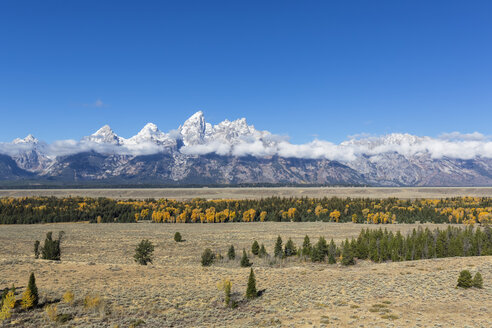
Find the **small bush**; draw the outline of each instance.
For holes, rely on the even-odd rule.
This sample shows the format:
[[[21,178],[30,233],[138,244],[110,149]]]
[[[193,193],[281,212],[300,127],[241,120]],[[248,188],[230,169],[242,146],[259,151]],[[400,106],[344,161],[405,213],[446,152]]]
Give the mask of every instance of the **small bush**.
[[[240,263],[241,267],[248,267],[252,266],[252,263],[250,262],[245,250],[243,248],[243,253]]]
[[[460,277],[459,275],[457,287],[468,288],[472,287],[473,285],[471,272],[467,270],[464,270],[460,272]]]
[[[73,305],[74,301],[74,295],[72,291],[69,290],[65,292],[62,297],[64,303],[68,304],[69,305]]]
[[[260,255],[259,254],[260,247],[257,241],[255,240],[252,245],[251,252],[252,250],[252,254],[256,255]]]
[[[479,289],[483,288],[483,279],[481,274],[479,273],[481,272],[477,272],[473,278],[472,284],[474,286],[472,287],[481,288]]]
[[[85,296],[84,301],[84,307],[87,309],[94,310],[92,309],[100,308],[102,305],[103,304],[102,299],[99,295],[95,294],[89,294]]]
[[[219,290],[223,290],[224,292],[224,300],[225,304],[227,307],[231,307],[231,296],[232,284],[229,279],[224,279],[223,281],[218,284],[218,286]]]
[[[228,252],[227,255],[229,260],[235,260],[236,256],[235,249],[233,245],[231,245],[229,249],[228,248]]]
[[[142,265],[147,265],[147,263],[152,263],[153,261],[153,257],[154,247],[152,243],[148,240],[144,238],[137,246],[135,250],[135,253],[134,257],[135,261],[136,262]]]
[[[174,236],[174,238],[175,242],[181,242],[183,241],[180,232],[176,232]]]
[[[57,309],[57,305],[55,304],[50,304],[45,307],[45,312],[49,320],[53,322],[56,322],[58,317]]]
[[[215,254],[208,248],[206,248],[203,252],[201,258],[201,262],[202,266],[211,266],[213,263],[215,259]]]
[[[21,307],[24,309],[29,309],[33,307],[34,305],[34,297],[29,288],[28,289],[27,287],[22,296],[21,303]]]

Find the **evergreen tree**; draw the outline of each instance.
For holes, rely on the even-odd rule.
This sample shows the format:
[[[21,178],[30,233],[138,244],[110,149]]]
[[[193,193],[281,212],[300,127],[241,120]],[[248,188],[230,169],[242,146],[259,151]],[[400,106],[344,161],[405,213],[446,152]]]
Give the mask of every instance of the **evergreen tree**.
[[[241,267],[248,267],[252,266],[252,263],[250,262],[246,252],[244,248],[243,250],[243,254],[240,263]]]
[[[260,247],[257,241],[255,240],[252,245],[251,251],[252,249],[252,254],[257,255],[259,254]]]
[[[215,254],[208,248],[206,248],[203,252],[201,258],[201,262],[202,266],[211,266],[213,263],[215,259]]]
[[[183,241],[180,232],[176,232],[174,236],[174,238],[175,242],[181,242]]]
[[[231,245],[229,249],[228,248],[228,252],[227,255],[229,260],[235,260],[236,256],[235,249],[233,245]]]
[[[135,250],[134,261],[142,265],[147,265],[147,263],[152,263],[153,259],[154,246],[149,240],[145,239],[144,238],[137,246]]]
[[[29,289],[32,296],[33,304],[33,306],[37,306],[39,301],[38,290],[36,285],[35,276],[33,272],[30,275],[28,284],[27,289]]]
[[[483,279],[481,274],[479,273],[481,272],[477,272],[473,278],[472,284],[474,286],[472,287],[481,288],[479,289],[483,288]]]
[[[258,294],[256,287],[256,281],[254,273],[252,267],[251,269],[248,281],[246,293],[246,298],[249,299],[257,298]]]
[[[294,256],[296,253],[297,252],[296,247],[291,239],[289,237],[289,239],[285,245],[284,252],[285,257],[287,257]]]
[[[472,287],[473,285],[471,272],[467,270],[464,270],[460,272],[460,277],[459,275],[457,287],[468,288]]]
[[[259,249],[259,254],[258,254],[260,258],[266,257],[268,255],[265,247],[264,244],[261,244],[260,251]]]
[[[302,252],[301,252],[303,256],[310,256],[312,248],[312,247],[309,236],[307,234],[304,238],[302,249]]]
[[[341,263],[344,265],[353,265],[356,263],[355,262],[350,244],[349,243],[348,238],[343,245],[342,258],[342,259]]]
[[[282,257],[283,253],[282,244],[282,240],[280,236],[278,236],[278,237],[275,244],[274,251],[274,256],[277,257]]]
[[[39,250],[40,244],[40,243],[37,239],[34,244],[34,251],[35,259],[38,259],[40,254],[40,248]]]
[[[52,237],[52,232],[48,232],[46,235],[45,241],[43,246],[41,249],[42,258],[44,259],[51,260],[55,260],[59,261],[61,256],[61,251],[60,246],[62,237],[64,233],[63,231],[60,231],[58,240],[54,240]]]

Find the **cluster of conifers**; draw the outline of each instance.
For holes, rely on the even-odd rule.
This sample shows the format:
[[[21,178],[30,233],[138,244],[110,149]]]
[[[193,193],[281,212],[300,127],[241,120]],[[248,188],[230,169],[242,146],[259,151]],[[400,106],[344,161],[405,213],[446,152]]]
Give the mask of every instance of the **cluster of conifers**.
[[[354,265],[357,259],[362,260],[368,259],[375,262],[394,261],[403,261],[460,256],[473,256],[492,255],[492,229],[486,225],[484,229],[471,227],[463,228],[449,227],[443,230],[438,229],[432,230],[420,227],[405,236],[398,231],[394,233],[385,229],[362,229],[358,237],[343,241],[338,247],[332,239],[329,244],[324,237],[320,237],[315,244],[311,243],[309,236],[305,235],[302,247],[297,247],[290,237],[284,246],[282,238],[278,236],[274,246],[273,256],[277,259],[287,258],[294,256],[315,262],[325,262],[327,258],[329,264],[341,263],[343,265]],[[222,255],[214,253],[207,247],[202,254],[202,266],[210,266],[218,259],[222,259]],[[251,248],[251,253],[259,258],[270,257],[264,245],[258,243],[255,239]],[[245,249],[243,249],[243,254],[240,263],[241,267],[247,267],[252,265]],[[233,261],[236,257],[235,249],[232,244],[227,253],[228,259]]]

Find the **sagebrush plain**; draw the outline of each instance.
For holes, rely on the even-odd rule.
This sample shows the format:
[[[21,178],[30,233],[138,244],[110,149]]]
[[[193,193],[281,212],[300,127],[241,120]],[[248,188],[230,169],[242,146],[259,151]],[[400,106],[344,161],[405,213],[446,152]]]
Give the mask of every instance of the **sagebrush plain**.
[[[0,286],[16,285],[21,291],[26,285],[30,272],[35,272],[42,301],[55,302],[59,313],[68,313],[73,318],[60,326],[79,327],[261,327],[490,327],[492,323],[492,257],[451,258],[391,263],[376,263],[359,260],[355,266],[345,267],[335,264],[305,262],[295,257],[287,260],[273,261],[250,256],[261,296],[251,301],[243,300],[250,268],[240,268],[239,258],[243,249],[250,251],[253,240],[265,244],[269,254],[273,254],[273,247],[278,234],[286,241],[290,237],[299,247],[305,235],[309,235],[313,242],[320,236],[340,242],[346,238],[356,237],[366,224],[307,222],[255,222],[257,223],[170,224],[135,223],[131,224],[78,224],[74,223],[23,225],[5,225],[0,227]],[[44,238],[46,232],[51,231],[55,234],[62,229],[65,233],[62,245],[61,262],[34,259],[33,242]],[[39,308],[31,311],[14,311],[12,318],[4,322],[4,326],[29,327],[54,326],[43,309]],[[465,269],[481,272],[484,278],[484,289],[455,289],[459,272]],[[200,259],[201,252],[207,247],[225,256],[231,244],[235,246],[238,256],[235,261],[222,260],[209,267],[201,267]],[[133,259],[135,247],[143,239],[149,239],[155,246],[154,263],[146,266],[136,264]],[[233,296],[238,300],[238,308],[232,309],[224,306],[222,293],[216,285],[225,278],[231,279]],[[417,224],[397,224],[383,226],[393,231],[399,230],[405,233],[418,226]],[[87,295],[100,298],[100,304],[92,308],[84,307],[83,300]],[[75,304],[69,305],[59,300],[68,289],[75,294]],[[173,237],[177,230],[183,235],[184,242],[176,243]],[[424,224],[431,229],[447,225]]]

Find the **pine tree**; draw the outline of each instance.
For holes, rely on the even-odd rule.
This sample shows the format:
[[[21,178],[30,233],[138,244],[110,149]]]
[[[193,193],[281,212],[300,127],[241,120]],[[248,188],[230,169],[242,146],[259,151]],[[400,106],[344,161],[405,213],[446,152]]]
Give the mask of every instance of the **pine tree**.
[[[259,254],[259,251],[260,247],[257,241],[255,240],[252,245],[251,251],[252,249],[252,254],[257,255]]]
[[[483,288],[483,279],[481,274],[479,273],[481,272],[477,272],[473,278],[472,284],[474,286],[472,287],[481,288],[479,289]]]
[[[291,239],[289,237],[289,239],[285,245],[284,252],[285,257],[295,256],[293,255],[295,255],[297,251],[296,252],[296,247]]]
[[[264,244],[261,244],[260,251],[259,249],[259,254],[258,254],[260,258],[266,257],[268,255],[265,247]]]
[[[233,245],[231,245],[229,249],[228,248],[228,252],[227,255],[229,260],[235,260],[236,256],[235,249]]]
[[[282,244],[282,240],[280,236],[279,235],[275,244],[274,251],[274,256],[277,257],[282,257],[283,253]]]
[[[251,269],[248,281],[246,293],[246,298],[249,299],[257,298],[258,294],[256,287],[256,281],[254,273],[252,267]]]
[[[180,232],[176,232],[174,236],[174,238],[175,242],[181,242],[183,241]]]
[[[34,244],[34,251],[35,259],[38,259],[40,254],[40,248],[39,250],[40,244],[40,243],[37,239]]]
[[[137,246],[135,250],[134,261],[142,265],[147,265],[147,263],[152,263],[153,259],[154,246],[149,240],[145,239],[144,238]]]
[[[467,270],[464,270],[460,272],[460,277],[459,275],[457,287],[468,288],[472,287],[473,285],[471,272]]]
[[[304,238],[302,249],[302,255],[305,256],[310,256],[312,248],[312,247],[309,236],[307,234]]]
[[[351,248],[351,247],[348,240],[348,238],[343,245],[342,257],[342,261],[340,262],[344,265],[353,265],[356,263],[355,262]]]
[[[38,290],[36,285],[35,276],[33,272],[30,275],[28,284],[27,289],[29,289],[31,294],[32,294],[33,300],[33,306],[37,306],[39,301],[39,299]]]
[[[241,267],[248,267],[252,266],[252,263],[250,262],[246,252],[244,248],[243,250],[243,254],[240,263]]]

